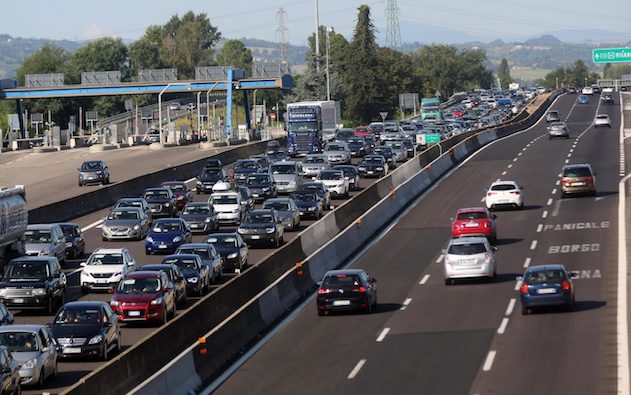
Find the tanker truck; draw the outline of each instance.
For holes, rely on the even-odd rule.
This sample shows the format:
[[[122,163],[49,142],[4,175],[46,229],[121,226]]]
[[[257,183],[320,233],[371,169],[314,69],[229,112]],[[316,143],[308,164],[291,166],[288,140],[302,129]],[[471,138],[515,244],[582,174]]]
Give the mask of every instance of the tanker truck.
[[[12,188],[0,188],[0,269],[3,269],[5,264],[11,259],[25,254],[24,246],[25,242],[24,237],[24,233],[28,224],[28,211],[25,196],[25,191],[24,186],[19,185]]]

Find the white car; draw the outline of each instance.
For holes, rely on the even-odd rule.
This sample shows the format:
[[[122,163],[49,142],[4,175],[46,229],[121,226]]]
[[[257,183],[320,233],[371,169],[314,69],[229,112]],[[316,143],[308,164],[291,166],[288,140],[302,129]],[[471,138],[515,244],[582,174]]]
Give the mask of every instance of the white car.
[[[81,263],[82,269],[80,277],[81,292],[86,293],[92,290],[106,290],[117,285],[121,278],[130,272],[135,270],[136,260],[127,248],[96,248],[86,262]]]
[[[597,114],[594,119],[594,127],[598,128],[596,127],[602,126],[602,127],[606,126],[611,129],[611,122],[610,118],[608,114]]]
[[[594,91],[592,87],[591,86],[587,86],[582,88],[582,94],[587,95],[593,95],[594,93]]]
[[[524,194],[523,189],[516,181],[496,181],[491,184],[486,194],[485,201],[487,209],[492,210],[501,207],[512,207],[520,209],[523,208],[524,202]]]
[[[495,257],[496,248],[491,245],[486,237],[479,236],[473,237],[463,237],[450,240],[448,246],[443,252],[444,256],[443,263],[443,270],[445,285],[452,285],[455,279],[470,278],[487,278],[491,280],[496,280],[496,275],[497,263]]]
[[[241,203],[241,197],[239,193],[234,191],[225,191],[221,192],[215,192],[210,195],[208,203],[212,205],[217,214],[219,223],[240,224],[243,214],[243,209]]]
[[[330,193],[332,197],[339,196],[346,198],[349,194],[349,182],[348,177],[345,177],[342,170],[322,170],[318,175],[315,180],[322,182],[326,186]]]

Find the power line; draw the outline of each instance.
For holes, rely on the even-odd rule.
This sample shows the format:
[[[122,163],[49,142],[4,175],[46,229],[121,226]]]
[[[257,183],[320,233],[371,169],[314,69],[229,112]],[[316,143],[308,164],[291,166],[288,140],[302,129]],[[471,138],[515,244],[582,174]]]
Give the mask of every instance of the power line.
[[[387,0],[386,13],[387,24],[386,33],[386,46],[392,49],[401,50],[402,46],[399,21],[399,10],[397,0]]]
[[[287,64],[287,47],[286,34],[288,30],[285,24],[285,19],[286,13],[282,7],[278,9],[276,14],[276,18],[278,25],[276,32],[278,40],[279,48],[279,64]]]

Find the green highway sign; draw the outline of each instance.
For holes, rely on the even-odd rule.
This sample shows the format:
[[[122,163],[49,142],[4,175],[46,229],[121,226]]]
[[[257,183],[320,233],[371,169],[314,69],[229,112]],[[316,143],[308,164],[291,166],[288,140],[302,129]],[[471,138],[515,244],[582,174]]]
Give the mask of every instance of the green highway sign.
[[[441,134],[437,133],[428,133],[430,134],[425,134],[425,141],[427,144],[434,143],[440,143],[441,139]]]
[[[592,50],[593,59],[593,63],[606,63],[627,62],[631,62],[631,48],[598,48]]]

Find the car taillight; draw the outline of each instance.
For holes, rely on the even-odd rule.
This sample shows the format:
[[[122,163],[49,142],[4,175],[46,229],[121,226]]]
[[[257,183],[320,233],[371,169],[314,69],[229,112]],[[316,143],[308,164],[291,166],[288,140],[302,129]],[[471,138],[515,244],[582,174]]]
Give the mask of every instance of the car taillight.
[[[589,177],[585,177],[584,179],[586,183],[593,183],[593,177],[591,176],[587,176]]]
[[[491,196],[495,194],[495,192],[487,192],[487,196]]]
[[[529,291],[528,285],[526,284],[522,284],[520,288],[520,292],[523,294],[527,294]]]
[[[362,286],[358,287],[360,288],[355,288],[354,287],[353,292],[363,293],[366,293],[366,288]]]
[[[511,194],[520,195],[520,192],[518,191],[512,191],[510,192]]]
[[[562,290],[566,291],[570,291],[572,286],[570,281],[566,280],[565,279],[562,283]]]
[[[318,294],[321,295],[330,293],[331,291],[330,289],[326,289],[322,288],[318,290]]]
[[[483,224],[484,228],[489,228],[490,226],[489,227],[489,223],[488,221],[484,221]]]
[[[570,179],[566,177],[562,177],[561,182],[562,184],[569,185],[570,181]]]

